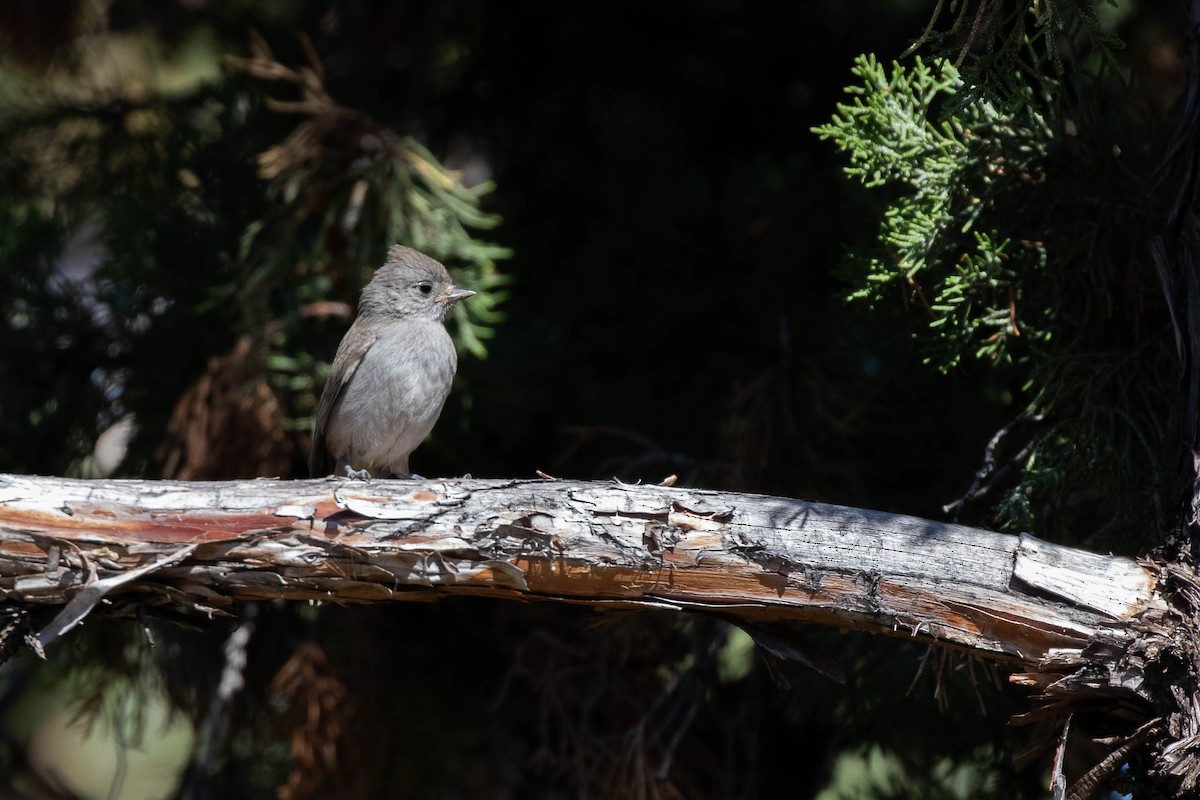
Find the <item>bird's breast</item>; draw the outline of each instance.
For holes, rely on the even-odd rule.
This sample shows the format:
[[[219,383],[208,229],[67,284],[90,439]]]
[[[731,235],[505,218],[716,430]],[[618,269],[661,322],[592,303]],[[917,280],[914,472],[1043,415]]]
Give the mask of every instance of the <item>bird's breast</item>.
[[[329,440],[334,447],[365,464],[404,465],[408,455],[432,430],[450,390],[456,369],[457,359],[452,340],[443,326],[434,322],[419,321],[380,326],[375,332],[377,337],[352,375],[331,421]]]

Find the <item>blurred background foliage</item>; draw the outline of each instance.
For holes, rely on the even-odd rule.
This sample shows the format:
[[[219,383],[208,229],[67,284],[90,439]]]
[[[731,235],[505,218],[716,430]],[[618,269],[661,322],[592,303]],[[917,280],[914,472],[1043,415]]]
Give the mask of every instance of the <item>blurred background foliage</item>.
[[[459,307],[452,328],[462,352],[458,383],[435,434],[413,459],[421,474],[646,479],[800,497],[1008,528],[1097,549],[1139,553],[1154,542],[1150,504],[1177,362],[1146,239],[1162,208],[1153,177],[1182,96],[1181,9],[1161,3],[686,0],[677,4],[506,2],[16,0],[0,11],[0,471],[186,478],[300,477],[317,393],[360,289],[393,241],[426,249],[480,295]],[[991,668],[911,645],[817,630],[805,633],[846,667],[845,687],[791,665],[765,664],[741,634],[714,620],[460,601],[424,608],[255,608],[240,646],[228,621],[199,627],[97,620],[43,665],[21,660],[4,674],[6,791],[15,796],[135,796],[147,766],[83,767],[61,714],[36,711],[39,696],[104,718],[119,753],[169,739],[163,791],[189,797],[568,796],[1043,797],[1045,764],[1013,765],[1032,737],[1004,724],[1024,703]],[[245,685],[225,700],[216,687],[243,646]],[[915,43],[921,57],[891,63]]]

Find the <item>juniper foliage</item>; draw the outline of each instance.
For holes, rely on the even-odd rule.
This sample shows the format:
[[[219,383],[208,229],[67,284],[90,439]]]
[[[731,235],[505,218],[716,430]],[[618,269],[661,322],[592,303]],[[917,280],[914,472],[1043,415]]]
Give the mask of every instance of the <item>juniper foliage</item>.
[[[1063,47],[1070,58],[1060,61],[1055,47],[1038,47],[1021,23],[1010,27],[1031,59],[1014,65],[1006,79],[977,84],[1001,55],[980,57],[968,73],[943,57],[885,66],[869,54],[854,62],[855,79],[832,120],[814,130],[848,156],[845,173],[872,193],[881,209],[874,237],[851,248],[844,265],[850,300],[871,306],[900,304],[927,319],[918,332],[929,365],[945,373],[972,374],[983,368],[1016,413],[987,445],[982,466],[963,499],[946,507],[957,514],[970,501],[984,501],[997,524],[1077,541],[1137,548],[1150,507],[1171,382],[1169,335],[1145,241],[1153,208],[1144,188],[1154,168],[1151,143],[1162,139],[1157,117],[1140,109],[1133,86],[1102,60],[1086,67],[1081,44]],[[1091,17],[1058,9],[1053,31],[1065,37],[1081,25],[1092,41],[1113,46],[1112,35],[1097,33]]]

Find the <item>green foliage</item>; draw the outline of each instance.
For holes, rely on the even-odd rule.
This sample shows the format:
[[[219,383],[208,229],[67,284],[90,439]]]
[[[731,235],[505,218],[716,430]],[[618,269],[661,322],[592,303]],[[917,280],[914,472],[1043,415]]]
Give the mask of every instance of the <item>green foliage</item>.
[[[834,120],[815,129],[820,137],[830,140],[851,159],[845,172],[869,188],[887,190],[892,200],[883,213],[877,238],[878,246],[857,254],[851,299],[874,304],[893,298],[897,287],[928,313],[932,347],[929,360],[942,371],[958,367],[965,356],[1008,364],[1013,359],[1013,344],[1020,336],[1035,341],[1048,337],[1042,309],[1017,306],[1022,275],[1044,267],[1044,247],[1030,238],[1018,238],[1002,214],[1041,179],[1040,169],[1052,133],[1046,120],[1029,105],[1016,117],[1005,115],[989,101],[976,101],[954,116],[935,119],[938,107],[963,87],[959,72],[945,60],[930,66],[918,57],[910,69],[896,63],[890,73],[871,54],[858,58],[852,71],[862,84],[847,88],[854,102],[840,104]]]
[[[874,243],[853,249],[844,268],[852,299],[876,309],[899,302],[925,316],[927,324],[915,332],[931,365],[944,372],[989,369],[1019,410],[1012,424],[998,433],[966,500],[989,497],[994,521],[1007,528],[1073,538],[1104,529],[1110,544],[1140,530],[1155,479],[1157,441],[1172,378],[1153,355],[1167,341],[1152,332],[1163,309],[1154,301],[1153,269],[1137,264],[1143,216],[1125,212],[1127,199],[1140,190],[1128,178],[1143,171],[1144,144],[1126,150],[1108,143],[1151,140],[1146,118],[1106,113],[1106,108],[1125,108],[1124,84],[1105,71],[1089,76],[1074,105],[1041,92],[1051,81],[1021,87],[1023,101],[1003,106],[978,93],[964,103],[964,77],[948,62],[896,64],[889,71],[871,55],[856,60],[850,102],[840,104],[833,120],[815,130],[849,156],[845,171],[883,204]],[[1129,302],[1112,303],[1117,285]],[[1088,136],[1075,138],[1079,126],[1088,125]]]

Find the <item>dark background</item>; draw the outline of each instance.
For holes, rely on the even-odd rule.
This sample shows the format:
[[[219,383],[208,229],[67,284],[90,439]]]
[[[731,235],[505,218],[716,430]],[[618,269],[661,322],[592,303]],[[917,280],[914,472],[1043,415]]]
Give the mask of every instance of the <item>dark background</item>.
[[[925,371],[906,333],[924,320],[904,317],[901,302],[873,318],[845,305],[837,264],[847,244],[871,230],[875,208],[840,176],[841,159],[809,131],[830,117],[856,53],[900,54],[929,11],[916,3],[745,4],[714,2],[687,6],[511,4],[442,8],[442,14],[368,9],[345,14],[346,33],[327,44],[334,95],[352,104],[407,112],[394,124],[414,126],[445,149],[465,146],[489,163],[500,188],[489,205],[505,218],[494,237],[514,250],[506,321],[484,362],[465,361],[461,369],[465,391],[453,398],[433,447],[418,457],[432,474],[523,475],[535,468],[576,476],[656,480],[671,472],[706,485],[810,497],[930,515],[964,489],[987,437],[1005,412],[996,386],[982,387],[968,375],[942,380]],[[431,50],[448,40],[460,42],[471,55],[460,68],[430,72]],[[338,74],[342,63],[354,64],[353,75]],[[457,421],[462,439],[447,439]],[[373,58],[349,55],[364,46]]]

